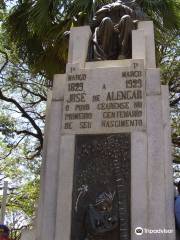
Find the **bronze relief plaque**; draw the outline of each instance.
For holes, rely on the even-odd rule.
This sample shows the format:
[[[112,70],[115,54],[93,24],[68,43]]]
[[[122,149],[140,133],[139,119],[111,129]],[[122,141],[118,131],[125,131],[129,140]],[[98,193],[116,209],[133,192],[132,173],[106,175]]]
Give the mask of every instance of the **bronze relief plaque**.
[[[126,133],[119,134],[91,135],[76,135],[76,142],[73,190],[71,236],[71,240],[130,240],[130,198],[131,158],[131,135]]]

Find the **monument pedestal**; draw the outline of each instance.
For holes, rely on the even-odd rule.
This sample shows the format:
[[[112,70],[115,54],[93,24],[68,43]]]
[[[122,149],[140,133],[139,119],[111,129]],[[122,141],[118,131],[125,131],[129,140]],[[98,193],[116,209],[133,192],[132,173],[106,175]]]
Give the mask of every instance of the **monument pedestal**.
[[[111,199],[112,209],[112,217],[118,220],[118,225],[111,235],[112,240],[134,240],[138,239],[145,240],[175,240],[173,176],[172,171],[170,124],[169,115],[168,86],[160,86],[160,71],[156,67],[153,22],[139,22],[138,30],[133,30],[132,51],[132,59],[111,61],[86,62],[88,44],[91,33],[89,26],[71,29],[69,53],[66,75],[55,75],[53,90],[49,97],[45,135],[44,153],[42,171],[41,197],[39,207],[39,215],[37,240],[71,240],[80,239],[80,233],[82,229],[81,224],[86,226],[86,220],[82,224],[84,212],[91,213],[90,205],[98,212],[99,198],[105,193]]]

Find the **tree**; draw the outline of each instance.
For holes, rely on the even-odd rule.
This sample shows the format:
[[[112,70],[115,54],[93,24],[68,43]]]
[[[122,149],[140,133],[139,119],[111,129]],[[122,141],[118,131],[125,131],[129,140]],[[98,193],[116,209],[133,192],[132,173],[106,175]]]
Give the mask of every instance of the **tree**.
[[[43,133],[45,118],[45,112],[47,96],[46,95],[47,91],[46,82],[43,76],[39,75],[33,75],[26,64],[25,64],[23,59],[19,59],[16,54],[15,46],[11,45],[11,47],[7,46],[6,39],[6,33],[1,28],[0,33],[0,102],[1,106],[0,113],[0,162],[1,160],[0,171],[1,175],[0,181],[1,185],[5,179],[9,181],[7,209],[6,220],[9,226],[19,228],[24,224],[26,225],[30,223],[35,215],[35,211],[38,197],[40,175],[41,155],[43,143]]]
[[[162,84],[166,84],[169,86],[170,96],[171,117],[172,129],[172,139],[174,151],[174,162],[176,163],[180,163],[180,158],[179,154],[180,150],[180,124],[179,126],[180,118],[180,78],[179,74],[180,70],[180,65],[179,58],[180,52],[179,35],[175,34],[173,35],[168,32],[167,32],[158,39],[157,43],[158,53],[159,51],[158,59],[161,71],[161,76]]]

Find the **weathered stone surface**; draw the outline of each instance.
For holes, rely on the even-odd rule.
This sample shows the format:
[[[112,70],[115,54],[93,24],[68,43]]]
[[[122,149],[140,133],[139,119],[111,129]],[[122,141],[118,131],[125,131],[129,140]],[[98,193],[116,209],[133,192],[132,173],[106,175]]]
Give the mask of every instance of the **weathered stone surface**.
[[[87,62],[85,63],[85,67],[83,68],[88,69],[92,69],[103,68],[120,67],[129,67],[134,63],[132,62],[136,62],[136,60],[124,59],[126,60],[119,60],[105,61],[91,62]],[[66,70],[69,71],[69,68]],[[77,65],[76,65],[77,67],[79,66]]]
[[[41,232],[42,228],[43,219],[44,205],[44,195],[46,187],[45,184],[46,177],[45,175],[47,162],[48,160],[46,157],[47,151],[48,135],[50,122],[51,108],[52,96],[52,92],[53,91],[49,90],[47,96],[47,101],[46,114],[46,118],[45,122],[46,122],[45,126],[44,135],[43,154],[43,159],[41,167],[41,171],[40,188],[40,195],[38,205],[38,211],[37,216],[38,214],[37,221],[36,236],[36,240],[40,239]]]
[[[174,208],[174,191],[173,178],[172,157],[171,136],[170,117],[169,96],[169,91],[168,86],[161,86],[162,98],[163,123],[163,152],[164,156],[163,156],[165,167],[165,183],[164,181],[165,187],[165,194],[166,214],[166,228],[169,229],[175,229]],[[167,236],[167,240],[174,240],[175,238],[175,231]]]
[[[71,28],[70,34],[69,53],[68,59],[68,63],[79,63],[83,66],[86,61],[88,48],[89,40],[91,35],[91,31],[89,26],[83,26],[85,27],[81,27]]]
[[[160,69],[147,69],[146,72],[146,95],[148,96],[159,95],[161,94],[160,77]]]
[[[148,169],[147,140],[147,136],[146,132],[140,132],[136,131],[132,133],[131,138],[131,222],[131,235],[133,240],[137,240],[141,238],[141,240],[148,240],[148,236],[144,233],[141,237],[135,234],[135,229],[139,227],[143,228],[147,228],[148,224],[148,182],[147,178],[148,174]]]
[[[65,90],[64,109],[63,132],[65,134],[111,133],[116,132],[125,132],[140,129],[145,129],[145,77],[144,64],[143,60],[138,60],[134,61],[130,61],[131,65],[127,67],[123,66],[107,68],[104,67],[84,69],[80,69],[73,66],[68,66],[67,78]]]
[[[53,97],[52,95],[53,101],[63,101],[64,99],[65,81],[66,83],[66,74],[56,74],[55,76],[54,74],[53,89]]]
[[[163,155],[163,140],[164,134],[163,136],[162,113],[162,106],[161,95],[155,96],[147,96],[147,125],[148,147],[148,179],[147,177],[148,185],[148,229],[164,229],[166,226],[166,214],[165,191],[165,169]],[[162,234],[152,234],[150,237],[151,240],[165,240],[167,235]]]
[[[71,223],[71,211],[72,199],[73,179],[74,163],[75,141],[75,137],[73,136],[67,135],[61,137],[61,145],[57,145],[60,149],[59,164],[59,169],[58,179],[56,183],[57,187],[57,196],[56,200],[57,205],[56,216],[56,227],[54,240],[65,240],[70,239]]]
[[[48,134],[46,149],[44,158],[45,160],[45,164],[43,172],[44,177],[43,192],[44,190],[43,196],[43,200],[40,217],[41,215],[40,238],[38,239],[48,240],[55,237],[55,233],[56,211],[57,188],[57,178],[59,171],[59,150],[61,126],[62,112],[62,102],[52,102],[50,108],[50,112],[48,126],[48,131],[47,136]]]
[[[145,42],[145,47],[146,51],[145,55],[146,63],[146,68],[156,68],[156,64],[155,49],[154,32],[154,26],[152,21],[140,21],[138,24],[138,29],[143,30],[144,30]]]
[[[132,33],[132,59],[144,59],[145,63],[145,67],[146,65],[146,41],[144,33],[144,30],[139,30],[140,29],[136,30],[133,30]]]

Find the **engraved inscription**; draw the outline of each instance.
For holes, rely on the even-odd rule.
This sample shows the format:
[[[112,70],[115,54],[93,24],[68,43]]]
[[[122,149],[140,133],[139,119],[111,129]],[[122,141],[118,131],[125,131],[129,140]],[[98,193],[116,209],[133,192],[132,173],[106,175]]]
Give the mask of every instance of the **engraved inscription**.
[[[64,103],[63,125],[62,126],[64,133],[76,134],[99,133],[109,133],[130,132],[135,129],[141,129],[145,128],[145,76],[143,61],[139,59],[139,62],[133,62],[130,67],[122,68],[113,68],[105,70],[97,69],[96,74],[92,74],[92,70],[71,68],[74,70],[67,73],[67,80]],[[109,70],[113,74],[107,74]]]

